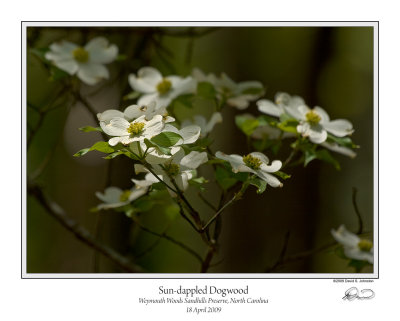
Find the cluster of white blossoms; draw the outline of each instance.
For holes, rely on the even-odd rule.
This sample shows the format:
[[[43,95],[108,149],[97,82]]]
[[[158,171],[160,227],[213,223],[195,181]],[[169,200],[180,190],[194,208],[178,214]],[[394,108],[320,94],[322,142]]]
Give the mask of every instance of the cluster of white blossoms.
[[[343,246],[345,256],[351,259],[370,262],[368,263],[373,264],[373,246],[372,242],[366,239],[362,239],[355,234],[350,232],[346,229],[344,225],[342,225],[336,230],[332,229],[331,233],[337,242]]]
[[[318,144],[333,151],[338,152],[351,157],[355,157],[355,153],[349,148],[341,146],[334,142],[327,141],[328,133],[336,137],[340,138],[351,135],[354,132],[352,123],[344,119],[330,120],[329,116],[323,108],[316,106],[313,108],[309,108],[301,97],[297,96],[291,96],[286,93],[277,93],[275,97],[275,102],[265,99],[257,101],[258,110],[263,113],[272,116],[280,118],[283,116],[290,117],[298,122],[296,129],[300,135],[307,138],[313,143]]]

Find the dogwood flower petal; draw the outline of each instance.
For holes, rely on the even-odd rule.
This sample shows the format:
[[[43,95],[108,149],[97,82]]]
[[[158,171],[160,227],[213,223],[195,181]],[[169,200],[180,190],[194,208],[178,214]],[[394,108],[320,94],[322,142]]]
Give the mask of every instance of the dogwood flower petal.
[[[191,169],[195,169],[199,167],[202,164],[206,163],[208,160],[207,154],[208,153],[204,152],[191,151],[190,153],[181,159],[180,163],[181,165]]]
[[[329,122],[323,125],[326,130],[332,134],[338,137],[343,137],[352,134],[354,130],[352,125],[349,121],[342,119],[338,119]]]
[[[115,60],[118,54],[118,47],[115,45],[109,45],[108,39],[101,37],[97,37],[92,39],[86,44],[85,49],[89,52],[90,61],[93,63],[102,64],[106,64],[110,63]]]
[[[258,101],[257,102],[258,110],[263,113],[269,115],[277,117],[280,117],[284,112],[284,110],[282,106],[274,104],[272,101],[266,99],[262,99]]]
[[[88,64],[80,64],[77,74],[80,79],[87,84],[92,85],[94,85],[100,81],[104,79],[108,79],[109,77],[109,73],[107,68],[100,64],[90,63],[86,63]]]

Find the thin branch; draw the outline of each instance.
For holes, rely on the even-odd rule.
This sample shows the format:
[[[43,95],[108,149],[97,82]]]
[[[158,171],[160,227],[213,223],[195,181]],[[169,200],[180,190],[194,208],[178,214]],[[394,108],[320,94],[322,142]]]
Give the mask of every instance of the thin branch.
[[[363,230],[363,221],[361,215],[361,214],[358,207],[356,198],[357,196],[357,192],[358,192],[356,188],[354,187],[353,186],[352,200],[353,206],[358,219],[359,227],[357,234],[362,234]]]
[[[127,258],[123,256],[108,246],[97,241],[91,233],[71,218],[65,212],[59,205],[48,198],[39,186],[33,183],[28,183],[28,193],[37,199],[37,200],[46,210],[49,214],[61,223],[61,225],[76,236],[80,240],[87,245],[95,249],[101,253],[122,269],[131,273],[136,273],[143,272],[142,268],[134,264]]]
[[[239,191],[236,193],[235,194],[231,200],[226,203],[223,207],[219,209],[209,221],[204,225],[202,229],[203,231],[207,229],[210,224],[213,223],[216,218],[229,206],[242,197],[243,193],[244,193],[248,186],[248,184],[244,183]]]
[[[167,235],[165,232],[161,233],[156,232],[142,225],[141,225],[139,221],[135,220],[135,221],[141,229],[145,231],[150,234],[157,236],[157,237],[165,239],[178,246],[192,255],[198,260],[202,263],[202,259],[200,255],[195,251],[185,244]]]
[[[302,260],[308,257],[323,251],[337,244],[336,242],[332,242],[321,246],[317,248],[310,250],[305,251],[288,257],[280,262],[278,265],[268,268],[265,269],[265,272],[272,272],[272,271],[277,269],[277,268],[287,264],[292,263],[296,261]]]
[[[212,204],[199,192],[198,195],[201,200],[210,208],[214,211],[217,211],[217,208]]]
[[[264,272],[270,272],[268,271],[273,270],[276,268],[283,262],[285,254],[286,254],[288,244],[290,233],[288,230],[285,236],[281,252],[276,262],[271,268],[265,270],[267,271]]]

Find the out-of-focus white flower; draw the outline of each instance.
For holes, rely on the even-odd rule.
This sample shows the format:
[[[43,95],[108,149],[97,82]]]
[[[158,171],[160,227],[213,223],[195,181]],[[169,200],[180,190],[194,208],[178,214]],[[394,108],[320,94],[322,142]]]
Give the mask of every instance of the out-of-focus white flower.
[[[240,110],[248,108],[250,102],[259,98],[263,94],[264,90],[262,83],[257,81],[247,81],[236,83],[228,76],[224,73],[222,73],[216,84],[218,90],[223,96],[227,98],[227,104]],[[253,93],[255,89],[256,93]]]
[[[299,96],[290,96],[288,93],[278,92],[275,96],[275,102],[266,99],[262,99],[257,101],[257,105],[260,112],[269,115],[276,117],[280,117],[283,113],[287,113],[291,115],[294,113],[298,115],[296,112],[298,107],[305,104],[304,100]]]
[[[207,82],[213,85],[217,93],[219,99],[226,99],[227,104],[231,106],[241,110],[245,109],[249,106],[250,102],[260,97],[264,92],[264,87],[260,82],[256,81],[247,81],[236,83],[228,76],[223,72],[220,77],[216,77],[215,75],[211,73],[207,75],[204,72],[197,68],[192,71],[193,78],[198,82]]]
[[[190,118],[185,120],[181,123],[182,127],[185,127],[193,124],[199,126],[201,129],[201,136],[203,137],[210,133],[213,129],[216,124],[222,122],[222,117],[221,113],[217,112],[213,113],[209,121],[203,116],[201,115],[197,115],[193,116],[193,122]]]
[[[155,174],[168,185],[172,187],[174,186],[171,180],[173,180],[181,191],[185,191],[189,185],[189,180],[193,178],[193,172],[201,165],[208,161],[207,153],[194,151],[185,156],[184,150],[180,149],[177,153],[161,165],[152,165]],[[143,165],[137,164],[136,163],[135,168],[136,173],[145,172],[149,172]],[[150,173],[146,175],[146,180],[157,182],[159,180]],[[168,190],[172,196],[177,196],[169,188]]]
[[[146,105],[130,105],[122,112],[118,110],[111,109],[97,114],[97,117],[100,122],[109,123],[111,119],[117,117],[121,118],[125,118],[126,120],[131,121],[136,119],[144,115],[146,120],[151,120],[155,115],[159,115],[163,116],[164,123],[167,123],[175,121],[174,117],[169,116],[167,112],[165,107],[157,108],[155,100]]]
[[[218,151],[215,155],[218,158],[228,161],[231,164],[233,173],[242,172],[248,172],[252,173],[256,175],[273,187],[282,187],[283,185],[276,177],[270,174],[275,172],[279,170],[282,166],[282,162],[278,160],[272,161],[271,165],[268,165],[269,161],[268,157],[261,153],[257,152],[253,152],[247,155],[242,156],[235,154],[228,155]]]
[[[192,71],[192,77],[198,82],[206,82],[210,83],[215,86],[216,85],[218,81],[217,77],[213,74],[211,73],[206,75],[203,71],[198,68],[194,68]]]
[[[366,261],[373,264],[373,245],[371,241],[364,239],[359,238],[356,234],[349,232],[342,224],[336,232],[333,228],[331,232],[336,241],[342,245],[344,249],[344,253],[348,258],[353,259],[359,260]]]
[[[100,210],[103,209],[108,209],[121,207],[128,204],[142,196],[146,193],[148,188],[146,187],[133,188],[129,190],[123,190],[117,187],[109,187],[105,189],[104,193],[96,192],[95,194],[100,200],[104,202],[96,207]]]
[[[152,101],[157,101],[157,108],[168,107],[172,100],[179,96],[184,94],[193,93],[195,90],[196,83],[192,77],[181,78],[183,77],[173,75],[165,77],[156,69],[152,67],[144,67],[138,70],[137,75],[133,74],[129,74],[129,83],[134,90],[143,94],[138,101],[138,106],[147,105]]]
[[[100,125],[104,133],[110,136],[115,136],[109,140],[109,145],[114,146],[120,143],[127,145],[133,142],[139,141],[144,141],[145,138],[150,139],[154,136],[158,135],[163,129],[165,124],[164,123],[161,115],[156,115],[149,121],[145,120],[145,115],[144,115],[131,122],[128,121],[124,118],[116,117],[118,118],[113,118],[108,122],[110,123],[100,122]]]
[[[89,85],[94,85],[103,79],[109,79],[109,70],[103,65],[113,62],[116,58],[118,54],[118,47],[115,45],[109,45],[108,40],[102,37],[92,38],[83,48],[75,44],[65,40],[50,45],[50,51],[45,54],[46,59],[53,62],[54,65],[71,75],[77,74],[78,78],[85,83]]]

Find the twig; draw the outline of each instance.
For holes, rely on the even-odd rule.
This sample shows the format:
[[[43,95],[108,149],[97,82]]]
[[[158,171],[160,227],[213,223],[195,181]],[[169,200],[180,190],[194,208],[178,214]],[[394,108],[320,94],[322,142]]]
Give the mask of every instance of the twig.
[[[212,259],[216,250],[215,246],[210,246],[205,258],[201,266],[201,273],[206,273],[208,270],[210,266],[211,262]]]
[[[87,245],[95,249],[108,258],[122,269],[128,272],[135,273],[143,272],[142,268],[134,264],[127,258],[123,256],[111,248],[97,241],[91,233],[67,215],[63,209],[56,203],[49,199],[38,185],[28,182],[28,193],[36,198],[39,203],[43,206],[50,215],[60,222],[62,226],[72,233],[80,240]]]
[[[207,229],[210,224],[229,206],[237,200],[240,199],[247,188],[248,187],[248,183],[244,183],[239,191],[235,194],[231,200],[226,203],[223,207],[219,209],[209,221],[204,225],[202,229],[203,231]]]
[[[198,260],[202,263],[202,259],[200,255],[195,251],[185,244],[167,235],[165,232],[161,233],[156,232],[142,225],[136,219],[135,221],[141,229],[145,231],[150,234],[157,236],[160,238],[163,238],[180,247],[192,255]]]
[[[321,246],[315,249],[309,250],[287,257],[286,259],[281,261],[278,265],[268,268],[265,269],[265,272],[271,272],[281,266],[300,260],[318,253],[323,251],[337,244],[336,242],[332,242]]]
[[[290,233],[288,230],[285,236],[281,252],[276,262],[271,268],[265,270],[267,271],[264,272],[269,272],[269,270],[273,270],[280,265],[283,260],[286,253],[289,239]]]
[[[363,230],[363,222],[360,211],[359,211],[356,199],[358,190],[354,187],[353,186],[352,200],[353,206],[358,219],[359,227],[357,234],[362,234]]]
[[[214,211],[217,211],[217,208],[212,204],[199,192],[198,195],[201,200],[209,207]]]

